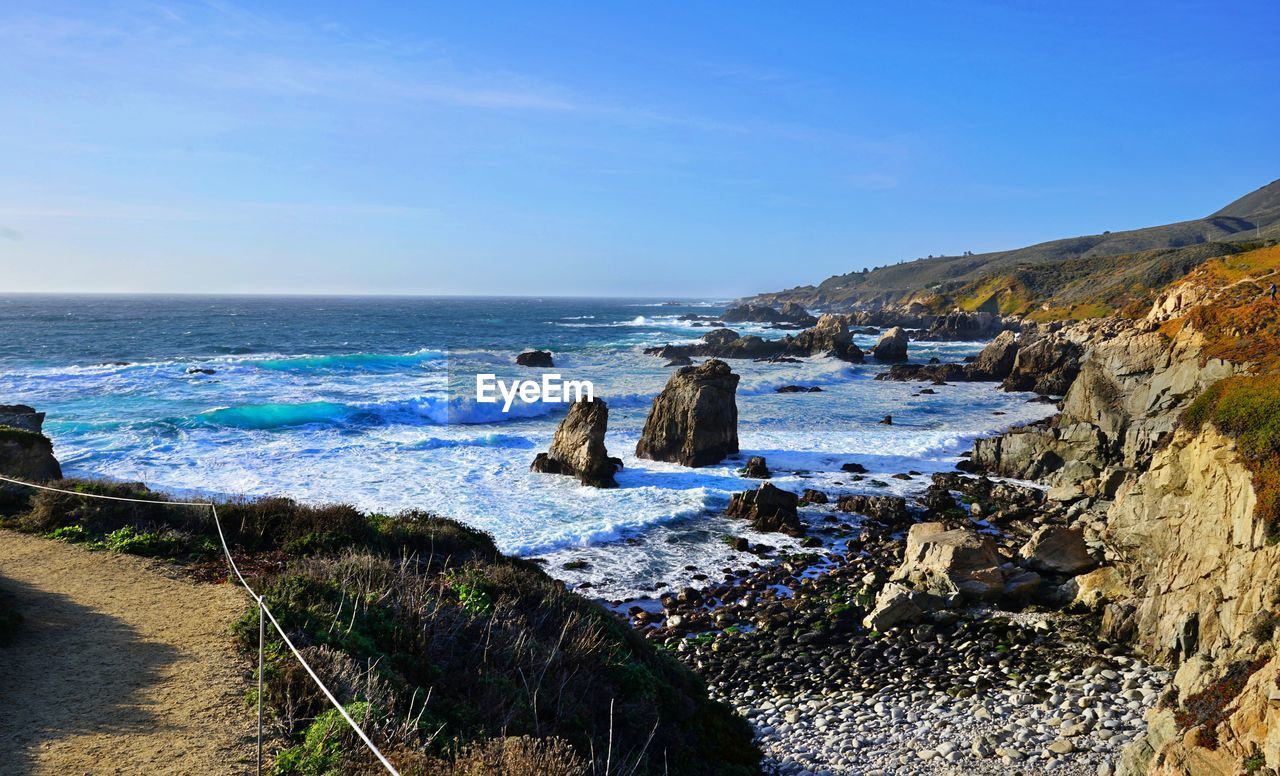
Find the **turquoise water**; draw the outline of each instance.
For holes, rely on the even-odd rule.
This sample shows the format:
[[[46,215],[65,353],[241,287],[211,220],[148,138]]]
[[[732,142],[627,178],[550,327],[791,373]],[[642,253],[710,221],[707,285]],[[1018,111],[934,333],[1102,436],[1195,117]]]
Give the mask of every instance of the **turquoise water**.
[[[547,558],[550,569],[574,583],[590,579],[602,594],[625,596],[658,581],[687,582],[687,564],[719,568],[732,560],[720,537],[743,528],[718,516],[730,494],[754,484],[735,475],[740,460],[698,470],[636,459],[633,453],[649,404],[670,375],[662,360],[640,353],[644,346],[694,340],[707,330],[677,319],[682,313],[715,314],[724,303],[701,301],[550,299],[163,298],[0,296],[0,402],[32,404],[50,413],[46,427],[68,474],[143,481],[155,488],[193,495],[289,495],[308,502],[345,501],[367,509],[427,508],[484,528],[508,551]],[[1047,415],[1052,410],[982,384],[946,386],[933,396],[913,396],[919,385],[873,381],[880,367],[813,358],[797,365],[732,362],[741,379],[739,402],[742,455],[766,455],[780,487],[853,491],[839,465],[855,459],[877,473],[948,470],[974,437]],[[513,364],[515,354],[531,347],[550,349],[564,378],[590,379],[610,407],[609,451],[626,462],[616,490],[590,490],[567,478],[529,473],[530,459],[549,444],[565,405],[520,403],[504,414],[500,404],[476,404],[471,393],[476,372],[494,372],[504,379],[541,375]],[[977,352],[981,343],[912,343],[912,359],[955,359]],[[820,385],[822,393],[777,394],[785,384]],[[557,569],[568,558],[588,559],[590,570],[569,572]],[[891,480],[891,491],[908,492],[924,485]],[[759,326],[745,325],[738,332],[780,336]],[[877,422],[892,413],[894,426]]]

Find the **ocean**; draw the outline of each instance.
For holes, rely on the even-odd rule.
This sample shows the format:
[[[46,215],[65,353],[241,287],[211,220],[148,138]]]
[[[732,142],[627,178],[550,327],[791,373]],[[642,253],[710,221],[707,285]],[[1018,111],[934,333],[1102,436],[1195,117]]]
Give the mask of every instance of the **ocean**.
[[[1054,408],[985,384],[952,384],[920,397],[918,383],[876,382],[880,364],[853,365],[817,356],[795,365],[731,361],[742,378],[738,394],[741,457],[699,470],[638,459],[633,454],[649,406],[671,372],[662,359],[641,353],[645,346],[694,341],[708,330],[680,319],[681,314],[715,315],[726,302],[706,300],[475,298],[156,297],[0,295],[0,403],[26,403],[48,413],[45,428],[67,475],[143,482],[155,489],[190,496],[286,495],[305,502],[345,502],[372,511],[430,510],[487,530],[504,551],[544,559],[548,572],[609,599],[651,594],[657,581],[677,587],[693,583],[693,574],[740,566],[744,559],[726,546],[725,535],[741,535],[782,548],[795,540],[751,535],[742,523],[719,515],[731,494],[757,485],[735,473],[750,455],[765,455],[779,488],[910,494],[927,485],[927,476],[907,481],[888,478],[893,473],[948,471],[974,438],[1047,416]],[[548,446],[567,405],[519,402],[510,412],[471,399],[476,372],[495,373],[502,379],[539,376],[543,370],[590,381],[610,408],[607,449],[625,462],[615,490],[590,489],[567,477],[530,473],[529,462]],[[980,351],[982,342],[911,342],[911,360],[957,360]],[[514,355],[532,347],[554,352],[555,370],[515,367]],[[872,472],[865,481],[854,483],[839,466],[855,460]],[[746,323],[733,329],[775,338],[785,333]],[[822,387],[818,393],[776,393],[788,384]],[[817,506],[802,510],[804,519],[819,522],[827,512]],[[875,337],[856,336],[865,351]]]

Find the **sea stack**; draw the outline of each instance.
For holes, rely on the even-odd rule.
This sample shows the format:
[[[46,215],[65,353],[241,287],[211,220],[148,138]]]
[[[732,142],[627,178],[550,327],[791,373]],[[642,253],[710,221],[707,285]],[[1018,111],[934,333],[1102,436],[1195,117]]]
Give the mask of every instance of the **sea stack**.
[[[908,339],[905,330],[899,326],[894,326],[883,334],[873,349],[873,354],[877,360],[884,362],[899,362],[907,360]]]
[[[572,405],[568,413],[557,429],[548,452],[538,454],[530,467],[532,471],[576,476],[584,485],[607,488],[618,487],[614,476],[621,463],[619,459],[609,457],[604,442],[607,426],[608,411],[606,403],[600,399],[582,399]]]
[[[736,389],[739,378],[724,361],[710,359],[700,365],[681,368],[672,375],[652,406],[636,449],[636,455],[641,458],[673,462],[692,467],[713,465],[739,452],[737,429]]]
[[[0,405],[0,475],[36,482],[61,479],[62,475],[60,464],[54,456],[52,442],[41,432],[45,415],[26,405]]]

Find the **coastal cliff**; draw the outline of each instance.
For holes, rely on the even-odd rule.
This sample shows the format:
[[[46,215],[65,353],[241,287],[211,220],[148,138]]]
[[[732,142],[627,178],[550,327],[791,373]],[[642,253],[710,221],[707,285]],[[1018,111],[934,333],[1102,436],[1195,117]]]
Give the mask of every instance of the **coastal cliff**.
[[[1119,774],[1230,774],[1280,768],[1280,668],[1274,647],[1280,596],[1280,546],[1277,542],[1276,462],[1280,452],[1280,392],[1276,387],[1277,307],[1263,292],[1280,267],[1280,249],[1271,246],[1208,262],[1161,291],[1146,316],[1092,321],[1066,327],[1062,333],[1084,348],[1080,372],[1063,398],[1060,414],[1049,421],[976,442],[971,467],[1005,476],[1039,480],[1050,487],[1049,498],[1064,502],[1107,565],[1066,587],[1079,601],[1100,608],[1100,635],[1174,671],[1172,681],[1160,705],[1149,713],[1147,734],[1129,746],[1117,768]]]

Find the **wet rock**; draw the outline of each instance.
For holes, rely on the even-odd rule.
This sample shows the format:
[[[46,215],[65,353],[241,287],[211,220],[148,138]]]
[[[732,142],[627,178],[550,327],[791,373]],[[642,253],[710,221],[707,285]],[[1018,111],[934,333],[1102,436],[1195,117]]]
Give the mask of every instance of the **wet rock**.
[[[760,456],[751,456],[744,467],[740,472],[744,477],[758,479],[768,479],[772,476],[770,471],[767,466],[766,459]]]
[[[882,496],[859,494],[840,496],[837,501],[837,509],[844,512],[864,515],[887,525],[900,525],[910,520],[910,515],[905,498],[896,496]]]
[[[849,473],[864,474],[868,472],[867,468],[862,464],[855,462],[849,462],[841,465],[841,470]]]
[[[521,366],[550,368],[554,366],[551,352],[539,350],[534,350],[521,353],[515,359],[516,364]]]
[[[532,471],[575,476],[584,484],[596,487],[618,487],[614,476],[621,463],[618,459],[609,457],[604,442],[607,426],[608,410],[605,402],[598,398],[590,401],[583,399],[573,404],[555,432],[549,451],[538,455],[531,466]]]
[[[636,449],[637,457],[654,460],[669,461],[692,467],[712,465],[738,452],[736,389],[739,379],[723,361],[711,359],[696,367],[682,367],[671,376],[663,390],[654,401]]]
[[[728,516],[749,520],[754,530],[761,532],[780,532],[795,536],[803,536],[805,532],[797,514],[798,498],[795,494],[780,489],[769,483],[763,483],[755,490],[742,492],[732,495],[726,512]]]
[[[822,388],[815,386],[808,387],[796,385],[788,385],[780,387],[775,391],[778,393],[811,393],[822,392]]]
[[[827,494],[822,491],[814,489],[806,489],[802,492],[801,501],[811,504],[827,504],[829,501]]]
[[[813,328],[807,329],[795,337],[791,345],[792,350],[810,355],[827,354],[839,359],[860,364],[864,359],[864,354],[853,342],[845,320],[842,316],[824,314]]]

